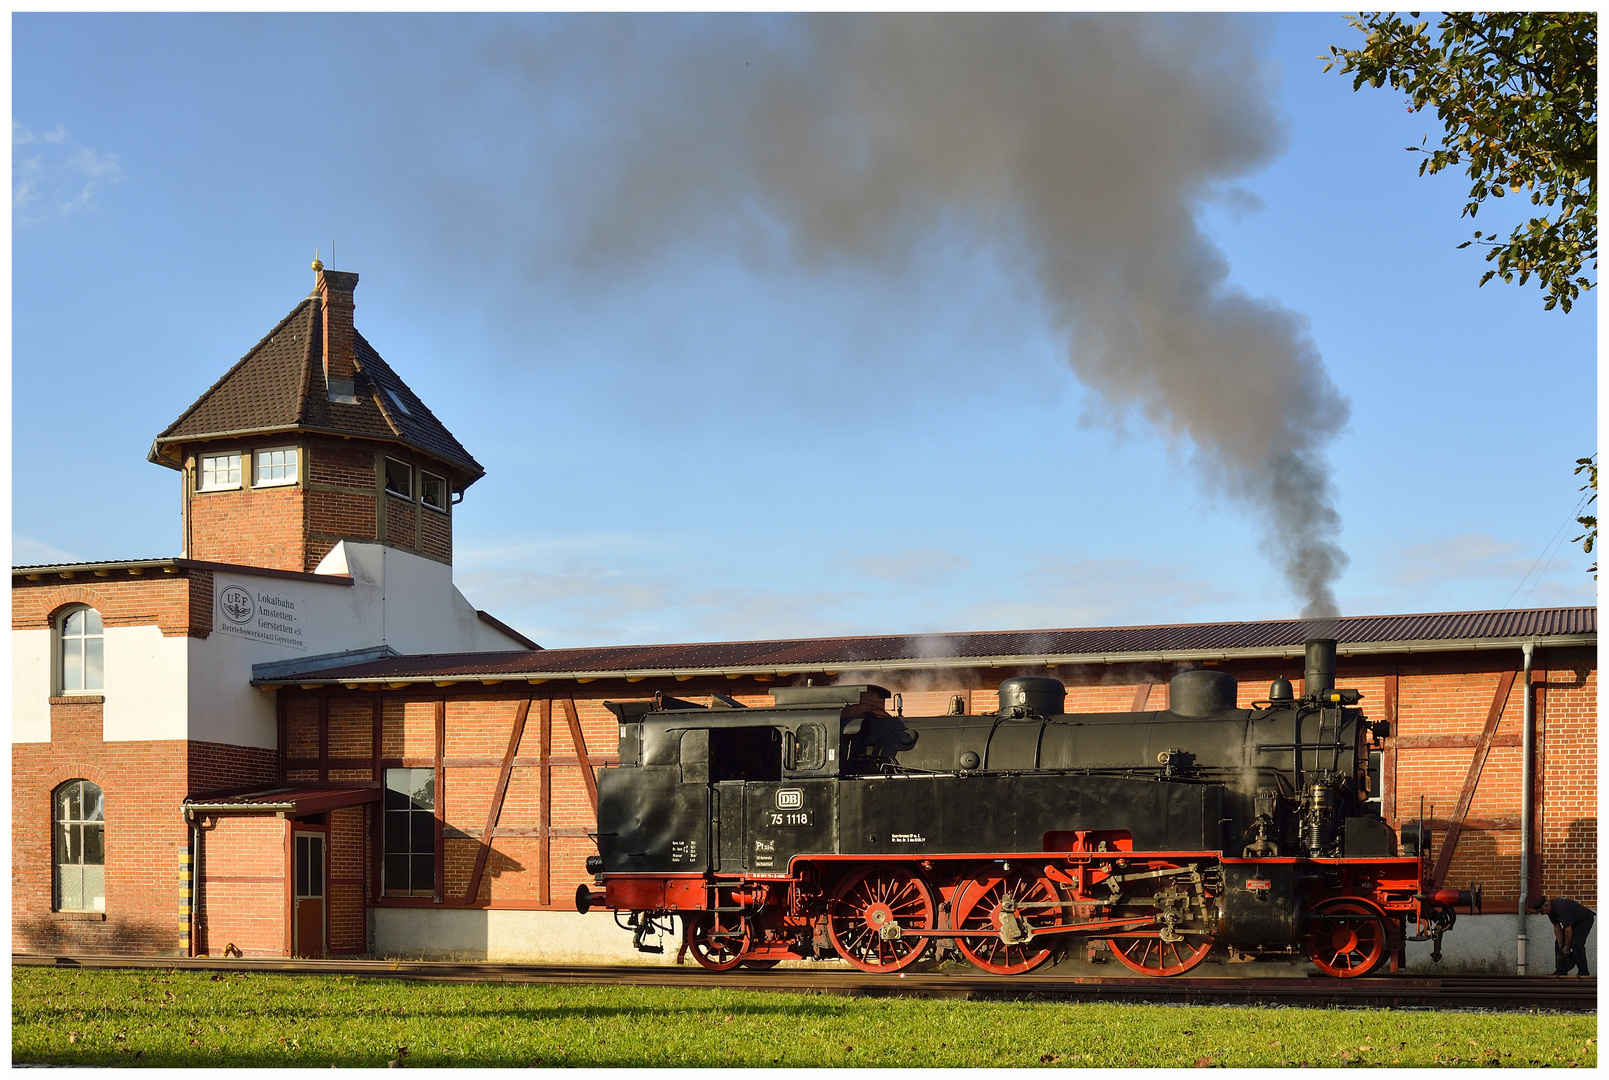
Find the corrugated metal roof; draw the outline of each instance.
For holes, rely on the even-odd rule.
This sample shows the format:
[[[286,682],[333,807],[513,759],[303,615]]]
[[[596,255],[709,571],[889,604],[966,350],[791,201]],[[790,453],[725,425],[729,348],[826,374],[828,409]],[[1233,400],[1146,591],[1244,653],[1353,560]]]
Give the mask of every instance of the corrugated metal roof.
[[[182,805],[185,811],[210,813],[231,812],[261,813],[276,812],[301,815],[325,812],[329,810],[379,801],[381,794],[376,785],[349,785],[285,786],[245,793],[221,795],[201,795],[187,798]]]
[[[1283,655],[1299,652],[1308,637],[1334,637],[1341,653],[1383,651],[1387,648],[1463,648],[1531,640],[1584,644],[1596,640],[1596,607],[1346,617],[1326,620],[1293,619],[1252,622],[934,634],[556,649],[519,653],[440,654],[398,657],[344,668],[281,676],[263,683],[424,681],[667,674],[889,669],[1020,661],[1069,663],[1185,659],[1189,657]]]

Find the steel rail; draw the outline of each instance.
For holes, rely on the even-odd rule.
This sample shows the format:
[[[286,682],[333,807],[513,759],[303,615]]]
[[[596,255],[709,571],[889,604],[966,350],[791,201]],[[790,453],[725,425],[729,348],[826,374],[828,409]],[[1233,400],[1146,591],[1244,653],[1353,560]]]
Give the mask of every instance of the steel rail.
[[[1478,976],[1437,977],[1395,976],[1343,980],[1317,977],[1109,977],[1038,975],[999,976],[976,972],[902,972],[897,975],[874,975],[855,971],[782,968],[714,973],[699,968],[662,965],[553,965],[475,962],[339,959],[136,957],[13,953],[13,965],[67,969],[130,969],[395,978],[439,982],[491,982],[554,985],[617,985],[756,990],[857,997],[903,996],[986,1000],[1105,1001],[1201,1004],[1241,1004],[1449,1009],[1487,1009],[1517,1012],[1596,1012],[1596,977]]]

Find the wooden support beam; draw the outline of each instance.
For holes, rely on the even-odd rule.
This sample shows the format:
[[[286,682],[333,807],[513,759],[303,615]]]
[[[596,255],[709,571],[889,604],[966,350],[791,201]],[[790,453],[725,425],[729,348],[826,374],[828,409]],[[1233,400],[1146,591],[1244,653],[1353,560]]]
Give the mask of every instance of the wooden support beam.
[[[1534,739],[1532,790],[1531,853],[1528,894],[1532,899],[1543,896],[1543,857],[1542,828],[1544,821],[1544,736],[1547,694],[1547,672],[1541,669],[1539,655],[1532,673],[1534,682],[1531,692],[1535,694],[1534,707]]]
[[[444,836],[445,786],[446,700],[444,696],[436,701],[435,730],[434,832],[434,870],[433,893],[434,903],[441,904],[444,900]]]
[[[276,693],[276,735],[277,741],[276,784],[281,785],[285,784],[288,755],[288,693],[282,689]]]
[[[1389,821],[1396,821],[1396,793],[1397,751],[1395,743],[1388,740],[1382,749],[1381,777],[1382,781],[1381,804],[1382,815]],[[1394,737],[1398,732],[1399,708],[1399,674],[1396,667],[1392,667],[1384,676],[1383,712],[1390,736]]]
[[[538,775],[539,779],[538,806],[539,812],[538,825],[539,897],[542,904],[551,904],[551,846],[550,839],[552,786],[551,777],[552,723],[552,697],[543,697],[540,703],[540,728]]]
[[[382,791],[381,802],[368,805],[364,809],[369,816],[370,832],[371,872],[370,901],[376,903],[383,894],[384,826],[385,807],[383,749],[384,697],[376,696],[371,703],[371,780],[380,785]]]
[[[320,782],[327,782],[329,778],[329,736],[330,714],[330,696],[326,693],[319,696],[318,731],[318,746],[319,768],[318,777]]]
[[[580,760],[582,774],[594,815],[595,821],[598,807],[597,779],[590,761],[576,707],[572,698],[565,697],[562,701],[576,753]]]
[[[1390,740],[1393,746],[1400,750],[1451,749],[1478,747],[1482,745],[1482,735],[1426,735],[1424,736],[1408,736]],[[1489,742],[1489,747],[1520,747],[1522,743],[1522,734],[1517,731],[1494,735]]]
[[[1431,877],[1432,888],[1439,888],[1449,869],[1482,770],[1517,674],[1517,670],[1511,669],[1501,673],[1498,684],[1488,715],[1442,844]]]
[[[1140,712],[1145,710],[1152,689],[1153,683],[1141,683],[1136,688],[1130,712]]]
[[[483,835],[487,839],[481,844],[463,902],[466,906],[477,900],[483,874],[490,852],[490,840],[499,818],[513,769],[517,750],[523,734],[532,699],[528,698],[520,702],[513,723],[510,738],[488,812],[487,821]]]

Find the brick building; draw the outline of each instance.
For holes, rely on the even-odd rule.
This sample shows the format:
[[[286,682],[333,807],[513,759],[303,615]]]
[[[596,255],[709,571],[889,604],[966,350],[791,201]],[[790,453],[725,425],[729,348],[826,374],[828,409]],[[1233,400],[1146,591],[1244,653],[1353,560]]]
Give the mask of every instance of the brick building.
[[[280,773],[281,722],[275,695],[252,688],[253,673],[404,653],[529,649],[534,643],[470,606],[452,584],[452,519],[457,501],[484,471],[353,327],[354,275],[318,270],[315,290],[155,440],[150,460],[179,472],[183,528],[180,557],[13,568],[13,927],[16,948],[183,951],[197,947],[189,870],[196,830],[245,835],[271,819],[280,836],[296,817],[200,818],[180,806],[198,793],[269,787]],[[261,898],[288,881],[288,868],[256,834],[219,872],[218,888],[247,902],[256,921],[284,923]],[[346,796],[343,806],[377,797],[366,790]],[[302,818],[329,810],[329,795]]]
[[[267,955],[367,952],[532,957],[627,956],[629,940],[606,915],[577,916],[572,907],[595,826],[596,771],[615,761],[617,722],[603,702],[666,695],[766,705],[770,688],[813,681],[874,682],[902,694],[906,715],[992,710],[997,683],[1016,674],[1050,674],[1067,684],[1069,712],[1166,709],[1168,678],[1187,667],[1215,666],[1237,677],[1244,706],[1284,675],[1301,690],[1303,640],[1317,632],[1339,640],[1337,684],[1362,690],[1367,714],[1392,722],[1373,767],[1382,815],[1394,826],[1418,817],[1422,799],[1435,833],[1436,876],[1449,884],[1482,883],[1488,912],[1514,911],[1518,894],[1523,712],[1527,692],[1535,713],[1532,893],[1596,899],[1596,608],[1576,608],[1199,625],[542,650],[468,606],[451,585],[451,513],[482,470],[351,327],[352,276],[322,272],[315,292],[156,441],[151,459],[182,471],[185,556],[173,560],[14,569],[14,917],[16,948],[131,948]],[[90,611],[105,639],[102,687],[64,687],[87,669]],[[104,837],[102,907],[85,904],[96,875],[86,853],[97,826]],[[1486,917],[1491,939],[1513,938],[1514,919]],[[1449,953],[1481,939],[1461,921]],[[193,852],[197,885],[193,904],[182,883]],[[149,929],[133,913],[157,912]]]

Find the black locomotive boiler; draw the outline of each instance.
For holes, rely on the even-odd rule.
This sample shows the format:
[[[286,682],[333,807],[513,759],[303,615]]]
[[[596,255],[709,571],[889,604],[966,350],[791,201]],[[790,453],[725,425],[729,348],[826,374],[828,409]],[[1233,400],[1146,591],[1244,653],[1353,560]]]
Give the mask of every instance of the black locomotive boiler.
[[[643,951],[680,916],[684,947],[705,968],[768,967],[785,958],[841,958],[869,972],[895,972],[930,954],[958,953],[986,972],[1028,972],[1074,944],[1096,959],[1160,977],[1187,972],[1217,947],[1238,960],[1306,957],[1336,978],[1365,975],[1397,957],[1403,940],[1435,940],[1454,924],[1454,904],[1478,903],[1478,892],[1430,889],[1424,828],[1404,828],[1404,846],[1366,799],[1368,750],[1386,731],[1358,710],[1359,692],[1334,688],[1334,640],[1309,640],[1303,697],[1282,677],[1256,709],[1237,709],[1237,681],[1226,673],[1200,668],[1173,677],[1166,712],[1066,714],[1061,682],[1031,675],[1004,681],[994,714],[905,717],[889,711],[890,692],[870,685],[776,688],[773,707],[746,707],[717,695],[710,708],[669,697],[609,704],[620,721],[619,763],[598,775],[598,854],[587,861],[596,883],[578,889],[577,909],[610,908]]]

